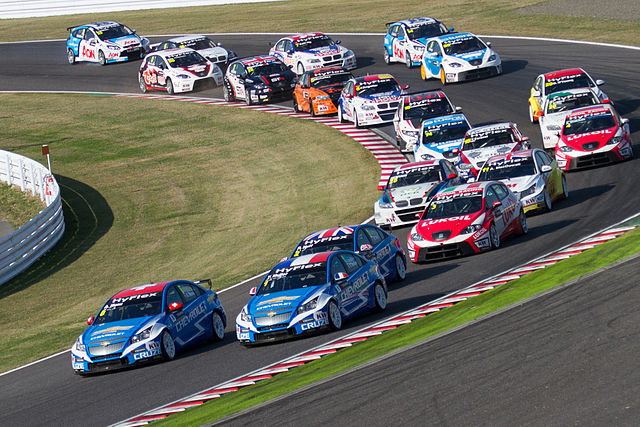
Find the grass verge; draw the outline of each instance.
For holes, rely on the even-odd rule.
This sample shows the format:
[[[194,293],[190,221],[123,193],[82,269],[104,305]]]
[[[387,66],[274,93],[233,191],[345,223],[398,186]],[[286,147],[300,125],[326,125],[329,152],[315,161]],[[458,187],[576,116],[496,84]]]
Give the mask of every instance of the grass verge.
[[[640,252],[640,228],[576,256],[559,262],[552,266],[542,269],[436,313],[427,316],[345,349],[340,350],[336,353],[256,384],[222,396],[183,413],[173,415],[153,424],[174,426],[199,425],[211,422],[326,378],[401,348],[428,338],[535,295],[634,254]]]
[[[46,207],[45,203],[37,196],[33,196],[30,191],[22,192],[20,188],[15,186],[11,186],[4,182],[0,182],[0,218],[12,225],[16,229],[25,224],[37,215],[40,211]]]
[[[540,0],[432,0],[426,9],[424,1],[410,0],[396,3],[385,0],[366,0],[351,2],[339,0],[297,0],[281,2],[227,5],[169,9],[116,12],[37,18],[0,20],[0,41],[24,40],[25,33],[15,30],[28,24],[30,39],[58,39],[67,37],[66,27],[97,21],[114,19],[136,29],[141,35],[152,34],[215,33],[228,32],[304,32],[314,30],[328,32],[385,32],[385,22],[426,15],[437,17],[457,29],[482,34],[534,36],[640,45],[640,18],[629,20],[569,17],[518,13],[521,8],[540,3]]]
[[[60,243],[33,267],[0,287],[0,372],[70,346],[85,326],[81,320],[94,313],[116,290],[160,280],[212,278],[217,290],[271,267],[306,233],[338,224],[358,223],[370,215],[371,204],[376,200],[379,166],[369,152],[339,131],[312,122],[265,113],[181,102],[76,95],[0,94],[2,106],[0,148],[41,160],[40,145],[47,142],[51,150],[53,170],[60,186],[67,230]]]

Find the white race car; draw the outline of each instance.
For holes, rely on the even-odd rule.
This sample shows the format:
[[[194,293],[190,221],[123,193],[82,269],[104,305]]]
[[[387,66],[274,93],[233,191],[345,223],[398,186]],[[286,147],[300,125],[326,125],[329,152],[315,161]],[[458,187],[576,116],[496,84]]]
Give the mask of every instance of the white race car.
[[[67,42],[67,59],[70,64],[80,61],[98,62],[102,66],[108,63],[128,61],[141,58],[149,49],[149,39],[137,35],[135,31],[120,23],[113,21],[105,21],[67,28],[70,33]]]
[[[491,44],[485,43],[476,36],[470,33],[453,33],[429,39],[421,62],[421,79],[439,78],[443,84],[478,79],[498,75],[502,73],[501,59],[497,52],[490,48]]]
[[[333,41],[331,38],[322,33],[302,33],[288,36],[281,39],[270,49],[269,54],[278,58],[300,75],[308,70],[332,66],[339,66],[348,70],[355,69],[357,65],[355,54],[350,50],[340,45],[340,40]]]
[[[423,121],[431,118],[449,115],[462,110],[461,108],[453,105],[444,92],[437,90],[406,95],[401,98],[393,122],[397,143],[403,151],[412,152],[416,147],[418,143],[420,128]]]
[[[185,35],[178,37],[172,38],[157,44],[151,46],[152,50],[155,51],[170,49],[183,48],[187,47],[195,50],[210,61],[223,69],[227,66],[229,62],[237,58],[236,53],[223,47],[220,43],[216,43],[206,36],[202,35]]]
[[[223,74],[219,67],[206,59],[193,49],[186,48],[172,49],[155,52],[145,57],[141,64],[138,76],[140,90],[144,93],[148,90],[163,90],[169,94],[193,91],[203,87],[213,85],[220,86],[223,82]]]
[[[388,74],[379,74],[353,78],[348,81],[342,91],[339,99],[338,112],[338,118],[340,122],[352,121],[356,127],[392,122],[404,89],[408,89],[408,85],[401,86],[395,78]]]
[[[422,122],[420,133],[419,143],[414,150],[414,157],[416,161],[436,159],[446,159],[457,164],[466,132],[472,127],[464,114],[452,114],[450,115],[428,119]]]
[[[559,138],[558,135],[561,130],[566,118],[574,109],[597,104],[601,102],[593,90],[588,88],[580,88],[578,89],[570,89],[563,91],[552,93],[546,98],[540,114],[538,116],[539,124],[543,141],[543,147],[546,149],[554,149]]]
[[[384,60],[387,65],[393,62],[402,62],[409,68],[415,65],[420,65],[426,42],[430,38],[446,34],[454,31],[454,28],[448,28],[441,22],[434,18],[428,17],[415,18],[386,24],[389,28],[384,39]]]

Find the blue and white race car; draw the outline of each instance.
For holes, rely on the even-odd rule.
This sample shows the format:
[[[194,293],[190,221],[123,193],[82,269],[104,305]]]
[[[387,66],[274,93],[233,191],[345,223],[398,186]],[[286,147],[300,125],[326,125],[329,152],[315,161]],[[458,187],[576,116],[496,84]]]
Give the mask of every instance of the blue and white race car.
[[[454,31],[454,28],[448,28],[441,22],[434,18],[428,17],[417,18],[404,20],[387,24],[388,30],[384,38],[384,60],[387,65],[393,62],[403,62],[408,68],[414,66],[420,65],[426,43],[429,38],[447,34]]]
[[[340,40],[333,41],[329,36],[322,33],[302,33],[288,36],[281,39],[270,49],[269,54],[278,58],[282,61],[299,75],[302,75],[305,71],[332,66],[339,66],[347,70],[355,69],[357,65],[357,61],[353,51],[340,45]]]
[[[301,256],[281,262],[268,273],[258,288],[253,288],[250,293],[254,295],[237,316],[236,321],[236,334],[239,341],[245,344],[267,342],[295,337],[305,333],[327,327],[337,330],[343,326],[343,322],[364,312],[374,310],[383,311],[387,305],[387,286],[375,262],[351,251],[340,250]]]
[[[120,23],[113,21],[105,21],[67,28],[70,33],[67,40],[67,57],[69,64],[73,64],[77,61],[83,61],[96,62],[102,65],[109,63],[126,61],[141,58],[149,49],[149,39],[138,36],[135,31]]]
[[[71,350],[72,367],[76,373],[85,374],[118,369],[157,359],[169,360],[174,358],[177,351],[206,339],[223,340],[226,323],[226,315],[215,291],[205,289],[198,284],[207,282],[211,286],[211,279],[201,281],[195,282],[183,280],[147,284],[120,291],[110,298],[102,307],[95,318],[91,316],[87,321],[89,326],[77,340]]]
[[[353,78],[346,83],[339,98],[338,113],[338,118],[341,123],[351,121],[357,127],[391,122],[396,112],[400,99],[408,85],[401,86],[395,78],[387,73]]]
[[[420,130],[419,143],[414,148],[414,155],[415,161],[420,161],[436,159],[447,159],[451,161],[455,164],[458,160],[460,151],[464,140],[464,136],[471,126],[464,114],[454,114],[425,120],[422,124]]]
[[[354,226],[342,226],[319,231],[309,234],[300,241],[290,256],[290,258],[326,251],[331,251],[340,249],[353,251],[375,259],[386,281],[399,281],[404,280],[406,273],[406,259],[398,238],[376,226],[368,224],[362,224]],[[367,254],[370,250],[371,255]]]
[[[501,59],[497,52],[490,48],[491,44],[485,43],[476,36],[470,33],[454,33],[433,38],[428,40],[421,63],[421,79],[439,78],[443,84],[478,79],[498,75],[502,73]]]

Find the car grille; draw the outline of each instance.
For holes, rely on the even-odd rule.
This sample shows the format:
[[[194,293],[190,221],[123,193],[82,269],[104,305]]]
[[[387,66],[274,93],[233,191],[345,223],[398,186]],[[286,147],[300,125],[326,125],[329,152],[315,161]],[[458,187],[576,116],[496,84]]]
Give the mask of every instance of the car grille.
[[[197,91],[203,89],[211,88],[211,87],[215,86],[215,82],[213,78],[205,78],[203,79],[199,79],[194,82],[193,91]]]
[[[254,335],[256,342],[260,342],[271,341],[280,339],[284,339],[292,337],[296,335],[295,329],[289,328],[290,329],[276,331],[272,332],[262,333]]]
[[[259,316],[254,318],[256,326],[260,327],[261,326],[271,326],[285,322],[289,320],[291,316],[291,312],[283,312],[285,313],[280,313],[273,316]]]
[[[418,220],[415,214],[421,214],[424,209],[424,206],[420,206],[418,207],[414,207],[405,209],[397,210],[396,209],[395,214],[402,222],[417,222]]]
[[[112,343],[108,345],[87,346],[87,353],[91,356],[97,356],[110,355],[113,353],[121,351],[124,346],[125,342],[115,342],[117,343]],[[113,357],[112,355],[108,357]]]
[[[125,367],[129,364],[127,358],[123,358],[121,359],[116,359],[102,362],[92,363],[88,364],[88,368],[90,372],[104,371],[112,369],[116,369]]]
[[[497,75],[497,68],[492,66],[492,67],[479,68],[477,69],[467,71],[459,74],[459,81],[472,80],[489,77]]]
[[[595,153],[588,155],[578,157],[571,160],[572,164],[575,160],[575,167],[578,168],[590,167],[594,166],[603,165],[617,160],[617,158],[613,152],[608,152],[606,153]]]
[[[481,65],[482,63],[482,59],[476,59],[474,60],[467,61],[472,65],[475,66]]]
[[[123,354],[119,352],[117,353],[110,354],[108,355],[101,356],[97,356],[90,358],[95,362],[110,359],[116,358],[120,358],[122,355]]]
[[[142,54],[141,49],[142,48],[137,47],[135,48],[129,48],[126,50],[121,51],[120,56],[121,57],[125,57],[129,59],[135,59],[140,58]]]
[[[219,64],[223,64],[226,63],[227,59],[227,57],[225,56],[211,56],[207,58],[210,61],[219,65]]]
[[[443,153],[443,156],[447,159],[455,158],[459,155],[451,151],[447,151]]]
[[[281,323],[268,326],[258,327],[258,331],[267,331],[277,329],[285,328],[288,326],[288,322],[286,323]]]
[[[272,83],[272,87],[279,88],[289,87],[291,83],[285,80],[279,80],[281,81],[274,82]]]
[[[440,241],[448,239],[451,235],[451,230],[443,230],[445,231],[440,231],[432,233],[432,239],[435,241]]]
[[[464,254],[461,247],[457,244],[447,244],[438,246],[426,248],[422,248],[419,250],[418,259],[420,261],[425,261],[438,260],[446,258],[456,257]]]
[[[587,142],[589,143],[582,144],[582,148],[586,151],[592,151],[598,148],[599,145],[598,142]]]

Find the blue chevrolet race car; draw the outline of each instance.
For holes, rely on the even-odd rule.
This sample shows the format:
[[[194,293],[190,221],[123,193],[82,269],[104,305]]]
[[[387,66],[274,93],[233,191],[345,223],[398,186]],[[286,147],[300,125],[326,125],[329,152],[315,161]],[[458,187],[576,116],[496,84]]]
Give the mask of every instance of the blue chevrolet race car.
[[[205,289],[198,284],[207,282],[211,286],[211,280],[207,280],[193,282],[182,280],[148,284],[120,291],[110,298],[99,311],[98,315],[87,320],[89,326],[77,340],[71,350],[72,367],[76,373],[84,374],[123,368],[156,359],[172,360],[179,350],[206,339],[217,341],[223,339],[226,325],[226,315],[215,291]]]
[[[102,65],[109,63],[126,61],[141,58],[149,49],[149,39],[138,36],[135,31],[120,23],[113,21],[105,21],[67,28],[69,35],[67,41],[67,57],[69,64],[73,64],[77,61],[83,61],[96,62]]]
[[[426,42],[430,38],[454,32],[454,28],[448,28],[441,22],[434,18],[428,17],[422,17],[399,21],[397,22],[387,23],[388,30],[384,38],[384,60],[387,65],[393,62],[403,62],[409,68],[415,65],[420,65]]]
[[[398,238],[377,226],[369,224],[361,224],[354,226],[342,226],[319,231],[309,234],[300,241],[289,258],[326,251],[343,250],[350,250],[373,259],[377,262],[386,281],[399,281],[404,280],[406,273],[406,258]]]
[[[251,290],[252,298],[243,308],[236,318],[236,334],[239,341],[244,344],[258,343],[290,338],[326,327],[337,330],[342,327],[344,321],[370,310],[383,311],[387,304],[387,287],[384,278],[380,273],[377,263],[351,251],[340,251],[316,253],[289,259],[281,262],[268,273],[259,287]]]
[[[447,159],[454,163],[458,161],[460,151],[464,140],[464,136],[471,126],[464,114],[454,114],[450,115],[429,119],[422,122],[418,142],[414,149],[414,156],[416,161],[420,161],[438,159]]]

